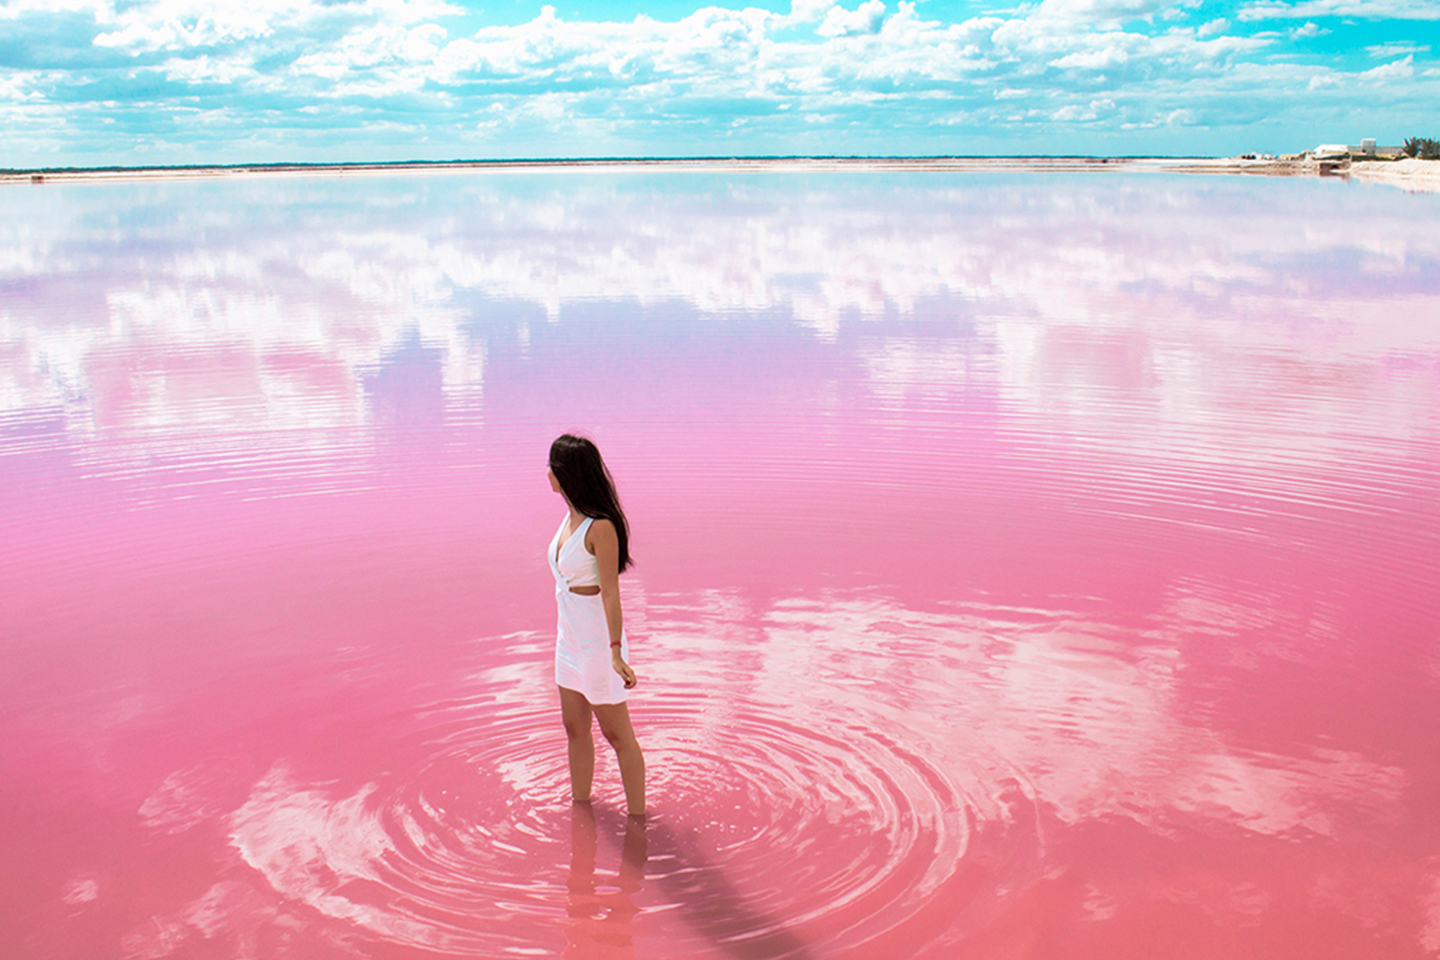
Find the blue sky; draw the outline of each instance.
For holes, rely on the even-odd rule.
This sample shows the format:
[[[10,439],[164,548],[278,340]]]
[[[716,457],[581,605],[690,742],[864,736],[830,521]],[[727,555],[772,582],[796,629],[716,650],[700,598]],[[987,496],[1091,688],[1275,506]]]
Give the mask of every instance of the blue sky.
[[[794,0],[712,6],[678,0],[483,0],[0,0],[0,167],[594,156],[685,156],[763,154],[1229,154],[1249,150],[1279,152],[1373,136],[1388,144],[1413,135],[1440,136],[1440,0],[1045,0],[1017,5],[959,0]]]

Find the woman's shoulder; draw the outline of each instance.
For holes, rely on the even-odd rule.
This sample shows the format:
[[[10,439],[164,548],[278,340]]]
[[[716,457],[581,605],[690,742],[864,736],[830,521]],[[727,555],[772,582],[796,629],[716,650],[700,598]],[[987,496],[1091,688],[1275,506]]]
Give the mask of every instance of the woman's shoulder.
[[[597,555],[602,545],[611,550],[618,548],[618,537],[615,526],[609,519],[591,516],[584,540],[586,551],[593,555]]]
[[[604,517],[590,517],[590,527],[585,532],[585,545],[590,548],[590,553],[595,553],[595,544],[619,544],[619,534],[615,534],[615,524]]]

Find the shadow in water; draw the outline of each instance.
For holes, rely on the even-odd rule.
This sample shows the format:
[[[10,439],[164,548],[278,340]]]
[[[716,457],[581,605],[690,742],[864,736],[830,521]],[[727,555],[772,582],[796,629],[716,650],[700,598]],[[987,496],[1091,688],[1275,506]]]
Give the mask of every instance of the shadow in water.
[[[643,884],[645,865],[652,855],[671,864],[669,871],[654,880],[665,900],[673,904],[688,924],[723,952],[739,960],[808,960],[812,955],[804,943],[786,929],[782,921],[754,908],[718,867],[707,860],[694,843],[660,821],[625,817],[620,871],[612,885],[613,892],[602,892],[595,878],[598,836],[602,827],[609,835],[619,834],[621,815],[616,811],[577,803],[572,810],[572,854],[569,878],[569,917],[566,958],[633,957],[631,920],[639,910],[633,903]]]

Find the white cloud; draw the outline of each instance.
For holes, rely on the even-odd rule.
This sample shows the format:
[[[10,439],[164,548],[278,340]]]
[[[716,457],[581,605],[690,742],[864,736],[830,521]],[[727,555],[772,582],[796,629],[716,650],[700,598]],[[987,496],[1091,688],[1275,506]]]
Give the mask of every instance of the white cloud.
[[[617,100],[643,113],[674,106],[690,96],[738,100],[769,97],[768,84],[791,86],[797,78],[767,61],[768,33],[784,19],[759,9],[733,10],[711,7],[671,24],[642,16],[627,24],[562,21],[548,5],[535,20],[515,26],[487,28],[442,46],[427,69],[431,80],[438,85],[494,84],[493,96],[513,97],[503,85],[521,79],[536,83],[564,83],[569,89],[541,91],[514,99],[503,121],[516,123],[556,121],[564,117],[577,122],[575,111],[556,107],[560,102],[581,106],[588,91],[599,91],[613,111]]]
[[[1115,107],[1114,101],[1107,99],[1092,100],[1089,104],[1084,106],[1076,104],[1068,105],[1054,112],[1052,119],[1058,122],[1081,122],[1094,120],[1113,111]]]
[[[174,57],[165,61],[163,65],[167,79],[187,83],[214,82],[232,84],[257,75],[249,58],[241,56],[219,57],[201,55],[189,58]]]
[[[1077,68],[1093,70],[1102,70],[1123,65],[1130,59],[1128,52],[1117,43],[1097,49],[1078,51],[1052,61],[1050,65],[1062,68]]]
[[[1346,17],[1368,19],[1393,19],[1440,20],[1440,5],[1432,0],[1303,0],[1297,3],[1287,3],[1282,0],[1258,0],[1243,7],[1238,14],[1241,20],[1249,21],[1274,18],[1308,19],[1319,17]]]
[[[811,23],[819,21],[825,16],[828,11],[836,5],[836,0],[792,0],[790,13],[787,19],[787,23],[796,24]]]
[[[119,11],[107,10],[98,19],[103,23],[113,24],[114,28],[95,37],[96,46],[121,48],[136,52],[144,50],[174,49],[261,37],[273,32],[276,24],[297,21],[309,5],[303,0],[259,0],[253,3],[234,3],[222,5],[204,0],[152,0]]]
[[[1042,0],[1029,19],[1056,24],[1064,24],[1069,29],[1091,32],[1116,30],[1129,21],[1153,22],[1158,18],[1165,19],[1188,4],[1178,4],[1171,0]]]
[[[112,9],[112,0],[5,0],[0,5],[0,21],[18,19],[23,15],[35,12],[48,13],[66,12],[71,13],[91,12],[98,19]]]
[[[11,105],[17,104],[25,100],[39,100],[42,96],[35,88],[32,77],[19,73],[14,73],[8,76],[0,75],[0,103]]]
[[[1359,74],[1358,78],[1373,81],[1385,81],[1411,78],[1414,74],[1413,53],[1400,60],[1379,66]]]
[[[1309,90],[1319,90],[1339,88],[1350,89],[1377,84],[1383,84],[1398,80],[1407,80],[1414,77],[1413,54],[1401,59],[1361,72],[1346,72],[1329,70],[1315,74],[1310,80],[1308,86]]]
[[[1365,50],[1371,56],[1377,58],[1386,58],[1410,54],[1419,54],[1428,53],[1432,48],[1428,45],[1424,45],[1409,41],[1397,41],[1378,45],[1367,46]]]
[[[391,65],[430,63],[439,51],[446,35],[445,30],[434,24],[424,24],[409,28],[400,25],[376,24],[346,35],[338,43],[320,51],[300,57],[292,66],[295,73],[310,74],[335,81],[351,70]],[[414,78],[417,86],[421,79],[418,75]]]
[[[852,36],[878,33],[885,14],[885,4],[880,0],[867,0],[854,11],[847,11],[837,5],[829,9],[817,31],[820,35],[828,37]]]
[[[154,144],[184,151],[194,136],[231,162],[226,143],[275,143],[276,159],[300,159],[283,147],[311,144],[327,126],[303,114],[307,105],[345,103],[329,115],[346,159],[364,155],[368,144],[426,142],[433,156],[553,155],[575,149],[604,153],[846,150],[900,149],[896,132],[917,146],[922,139],[983,135],[997,142],[1060,118],[1094,132],[1157,129],[1169,117],[1251,124],[1286,115],[1285,96],[1314,84],[1344,98],[1343,85],[1326,86],[1340,62],[1297,64],[1267,54],[1285,52],[1286,32],[1234,36],[1225,17],[1191,27],[1174,25],[1174,15],[1193,6],[1171,0],[1046,0],[1036,6],[955,22],[927,19],[914,1],[863,0],[852,10],[831,0],[793,0],[788,13],[711,5],[673,22],[641,15],[628,23],[564,19],[549,5],[531,21],[457,34],[447,0],[264,0],[228,7],[213,0],[147,0],[125,7],[116,0],[62,0],[95,16],[83,46],[124,58],[126,72],[80,74],[96,99],[76,99],[68,71],[17,70],[3,81],[10,91],[26,91],[24,125],[42,133],[29,143],[64,144],[71,130],[119,122],[114,139],[132,163]],[[1339,11],[1341,0],[1261,1],[1246,7],[1248,19]],[[193,101],[158,125],[153,110],[176,84],[194,86]],[[1424,103],[1431,75],[1416,69],[1406,99]],[[13,0],[6,16],[31,16],[39,0]],[[1423,50],[1388,46],[1371,54],[1389,60]],[[1290,39],[1326,32],[1303,18]],[[62,104],[63,123],[40,111],[51,102]],[[1089,105],[1104,98],[1116,106],[1096,114]],[[125,108],[146,103],[147,118]],[[384,130],[406,131],[387,141]]]
[[[213,0],[148,0],[128,6],[111,1],[93,6],[97,23],[108,28],[93,39],[95,46],[125,50],[134,53],[158,50],[179,50],[266,38],[284,30],[303,31],[316,24],[342,17],[351,21],[408,24],[461,12],[460,8],[440,0],[359,0],[339,6],[316,0],[249,0],[239,3],[220,3]]]
[[[1331,30],[1321,28],[1314,22],[1310,21],[1301,26],[1292,28],[1288,32],[1288,36],[1292,39],[1306,39],[1329,34]]]

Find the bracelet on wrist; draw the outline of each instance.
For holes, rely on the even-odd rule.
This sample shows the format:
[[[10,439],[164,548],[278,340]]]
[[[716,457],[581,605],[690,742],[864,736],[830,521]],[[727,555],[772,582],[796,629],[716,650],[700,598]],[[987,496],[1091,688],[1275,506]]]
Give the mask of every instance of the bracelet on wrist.
[[[615,649],[619,649],[622,647],[622,643],[618,641],[613,641],[610,643],[610,647]]]

